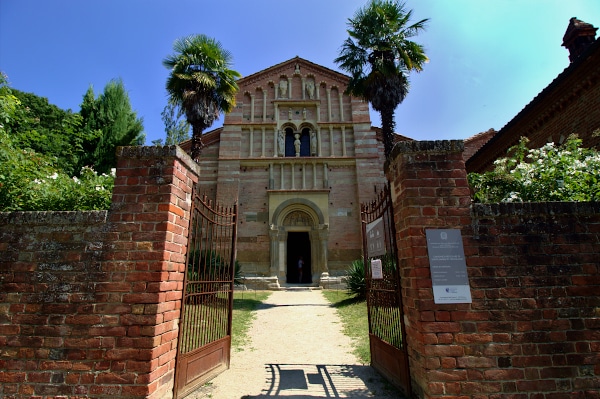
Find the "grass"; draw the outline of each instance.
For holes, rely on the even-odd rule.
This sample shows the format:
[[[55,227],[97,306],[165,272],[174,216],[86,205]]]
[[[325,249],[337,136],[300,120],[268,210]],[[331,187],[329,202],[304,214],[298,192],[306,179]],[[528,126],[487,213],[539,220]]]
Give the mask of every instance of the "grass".
[[[343,325],[343,333],[348,336],[353,340],[353,354],[364,364],[370,364],[369,330],[366,300],[360,300],[356,299],[351,295],[344,291],[324,290],[323,293],[326,299],[330,301],[340,317]]]
[[[270,292],[258,291],[247,292],[246,290],[241,292],[234,292],[234,296],[232,322],[232,351],[243,351],[246,347],[250,340],[248,336],[248,331],[252,322],[256,316],[255,310],[270,294]]]

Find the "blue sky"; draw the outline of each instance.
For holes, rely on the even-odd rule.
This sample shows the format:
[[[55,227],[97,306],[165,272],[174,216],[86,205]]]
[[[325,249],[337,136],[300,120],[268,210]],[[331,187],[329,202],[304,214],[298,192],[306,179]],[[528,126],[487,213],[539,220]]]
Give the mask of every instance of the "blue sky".
[[[172,52],[172,44],[176,38],[195,33],[203,33],[218,39],[234,56],[234,68],[245,76],[297,56],[338,71],[333,61],[346,37],[346,22],[365,0],[67,0],[0,0],[0,70],[7,74],[12,87],[46,97],[55,105],[78,112],[84,93],[91,84],[97,95],[111,79],[121,78],[126,86],[133,108],[143,120],[148,143],[165,135],[160,114],[166,103],[165,83],[168,73],[161,61]],[[419,140],[463,139],[490,128],[501,129],[569,64],[567,50],[560,45],[571,16],[600,27],[600,0],[406,0],[406,9],[413,9],[413,21],[429,17],[428,29],[414,40],[424,45],[430,60],[423,72],[411,75],[411,91],[396,112],[397,132]],[[378,114],[372,113],[373,125],[380,125]]]

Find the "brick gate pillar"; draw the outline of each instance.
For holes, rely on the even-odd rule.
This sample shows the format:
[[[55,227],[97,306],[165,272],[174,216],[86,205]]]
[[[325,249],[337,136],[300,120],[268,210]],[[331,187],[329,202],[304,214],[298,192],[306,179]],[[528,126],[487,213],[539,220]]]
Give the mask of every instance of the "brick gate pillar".
[[[120,147],[117,152],[118,164],[107,236],[107,240],[112,246],[102,264],[103,271],[110,275],[105,287],[107,304],[97,304],[106,308],[106,315],[121,333],[111,340],[112,348],[106,352],[106,366],[110,371],[106,376],[106,380],[97,385],[97,396],[111,392],[116,396],[126,397],[163,398],[172,396],[175,362],[184,274],[192,189],[198,180],[199,168],[178,146],[165,147]]]
[[[394,148],[386,172],[391,184],[400,265],[402,293],[405,318],[407,343],[413,392],[420,398],[442,397],[460,392],[459,384],[466,379],[467,369],[457,369],[454,359],[464,355],[464,348],[454,342],[455,333],[460,332],[461,325],[449,317],[452,311],[469,309],[469,304],[449,305],[434,305],[425,230],[429,228],[459,228],[470,225],[470,195],[463,158],[464,142],[455,141],[400,142]]]

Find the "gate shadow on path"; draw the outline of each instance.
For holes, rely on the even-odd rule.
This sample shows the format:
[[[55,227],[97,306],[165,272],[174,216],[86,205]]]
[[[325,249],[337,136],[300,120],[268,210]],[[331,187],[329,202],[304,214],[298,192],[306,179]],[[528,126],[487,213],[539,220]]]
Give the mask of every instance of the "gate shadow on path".
[[[373,376],[373,371],[370,366],[352,365],[292,364],[265,364],[265,370],[267,374],[266,387],[259,395],[246,395],[240,399],[253,399],[283,397],[291,399],[336,398],[404,398],[391,385],[387,384],[381,376],[377,375]]]

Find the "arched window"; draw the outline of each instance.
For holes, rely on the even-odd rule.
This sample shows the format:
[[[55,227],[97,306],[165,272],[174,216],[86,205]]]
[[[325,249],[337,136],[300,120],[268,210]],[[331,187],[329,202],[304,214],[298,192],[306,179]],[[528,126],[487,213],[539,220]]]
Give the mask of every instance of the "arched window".
[[[295,140],[296,140],[295,135],[299,133],[293,131],[293,129],[289,127],[285,129],[285,157],[296,157]],[[299,139],[300,141],[300,156],[310,156],[310,129],[306,128],[301,131]]]

